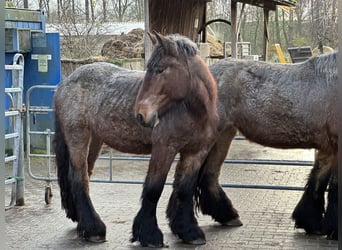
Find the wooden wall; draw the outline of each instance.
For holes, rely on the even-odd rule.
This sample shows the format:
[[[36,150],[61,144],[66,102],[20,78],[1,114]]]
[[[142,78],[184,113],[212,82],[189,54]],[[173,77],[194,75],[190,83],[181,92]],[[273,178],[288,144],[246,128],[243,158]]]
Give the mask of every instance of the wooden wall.
[[[188,37],[194,41],[196,40],[198,31],[205,21],[206,4],[207,0],[149,0],[149,23],[150,31],[154,30],[160,33],[165,35],[169,34],[178,33],[184,35]]]

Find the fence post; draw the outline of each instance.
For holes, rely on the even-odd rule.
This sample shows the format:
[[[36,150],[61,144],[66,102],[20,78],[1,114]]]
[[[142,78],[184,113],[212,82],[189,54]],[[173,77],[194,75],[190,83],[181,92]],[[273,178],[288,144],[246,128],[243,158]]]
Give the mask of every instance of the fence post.
[[[19,92],[14,92],[13,99],[15,107],[20,113],[15,119],[14,127],[14,131],[18,131],[18,138],[14,142],[14,148],[15,154],[18,158],[17,159],[17,167],[15,175],[17,180],[16,185],[16,206],[22,206],[25,204],[24,201],[24,148],[23,143],[24,145],[23,134],[23,93],[24,85],[23,87],[24,79],[24,58],[22,54],[15,54],[13,60],[13,64],[18,64],[21,68],[21,70],[12,70],[12,83],[14,88],[19,88],[23,91]]]
[[[0,124],[0,139],[1,137],[0,144],[0,175],[2,179],[0,181],[0,208],[2,208],[0,215],[0,248],[5,250],[6,246],[5,222],[5,212],[3,208],[5,207],[5,181],[3,177],[5,176],[5,161],[2,159],[5,159],[5,125],[3,121],[5,120],[5,109],[4,105],[5,99],[5,67],[4,69],[5,61],[5,53],[1,52],[5,50],[5,28],[0,28],[0,52],[1,50],[0,57],[0,90],[1,96],[0,100],[3,104],[0,107],[0,118],[2,122]],[[5,27],[4,26],[4,1],[0,0],[0,27]]]

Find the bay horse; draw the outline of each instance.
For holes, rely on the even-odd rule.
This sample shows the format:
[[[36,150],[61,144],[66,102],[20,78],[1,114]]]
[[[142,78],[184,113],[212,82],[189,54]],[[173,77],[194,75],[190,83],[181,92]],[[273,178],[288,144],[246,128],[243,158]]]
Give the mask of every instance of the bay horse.
[[[140,209],[134,220],[131,241],[139,241],[142,246],[157,247],[164,246],[163,235],[157,224],[156,207],[172,162],[178,152],[181,158],[177,164],[173,189],[167,209],[167,215],[172,232],[185,242],[191,244],[206,244],[205,236],[194,215],[194,203],[200,200],[201,206],[216,221],[224,225],[237,226],[242,225],[237,211],[218,183],[219,174],[204,167],[203,163],[217,135],[218,117],[216,108],[217,98],[217,86],[207,66],[198,54],[197,46],[188,39],[177,35],[166,37],[155,33],[150,35],[154,48],[146,72],[140,71],[126,70],[107,63],[95,63],[79,67],[58,85],[54,97],[55,119],[55,132],[54,145],[56,156],[57,172],[62,204],[68,218],[77,223],[77,231],[79,236],[89,241],[102,242],[106,240],[106,226],[94,208],[89,193],[89,179],[93,171],[95,162],[104,143],[120,152],[139,154],[152,154],[143,188]],[[210,189],[205,183],[211,183]]]
[[[303,228],[308,233],[319,233],[327,235],[331,239],[337,239],[338,232],[337,221],[337,192],[338,188],[337,177],[338,128],[337,123],[338,86],[337,80],[337,52],[330,54],[315,56],[302,63],[294,64],[277,64],[273,63],[226,59],[218,61],[209,67],[218,85],[218,107],[220,119],[220,132],[206,160],[206,168],[217,173],[226,156],[233,138],[238,130],[249,140],[265,146],[284,149],[297,148],[312,148],[316,149],[315,161],[303,194],[292,215],[296,228]],[[328,204],[325,211],[324,194],[328,185]],[[207,182],[204,188],[210,188]]]

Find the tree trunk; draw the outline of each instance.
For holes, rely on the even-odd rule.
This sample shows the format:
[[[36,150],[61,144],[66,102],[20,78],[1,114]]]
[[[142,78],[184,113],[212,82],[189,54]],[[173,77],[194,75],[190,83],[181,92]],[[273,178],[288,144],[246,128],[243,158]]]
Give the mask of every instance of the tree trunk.
[[[282,11],[282,22],[284,37],[287,49],[289,46],[289,42],[286,30],[287,30],[286,28],[286,24],[284,11]]]
[[[254,38],[252,42],[253,43],[253,47],[257,48],[257,43],[258,35],[259,31],[258,33],[260,22],[260,17],[258,9],[257,8],[255,13],[256,15],[256,25],[255,29]]]
[[[276,8],[275,13],[275,25],[276,41],[277,43],[281,44],[281,37],[280,35],[281,33],[279,25],[279,13],[278,8]]]
[[[95,4],[94,1],[95,0],[90,0],[91,15],[92,23],[96,22],[95,21],[94,5]]]
[[[85,13],[86,23],[89,23],[90,20],[89,15],[89,0],[85,0]]]
[[[102,8],[103,18],[103,22],[107,22],[107,0],[102,0]]]

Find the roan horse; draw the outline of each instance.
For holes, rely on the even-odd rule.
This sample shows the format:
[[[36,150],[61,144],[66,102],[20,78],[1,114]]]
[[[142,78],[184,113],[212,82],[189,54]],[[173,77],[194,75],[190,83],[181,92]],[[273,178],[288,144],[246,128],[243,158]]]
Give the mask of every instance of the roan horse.
[[[292,215],[297,228],[303,228],[308,233],[320,233],[325,234],[332,239],[337,239],[338,230],[337,225],[337,156],[338,146],[337,105],[338,101],[336,52],[330,54],[313,57],[303,63],[295,64],[281,64],[227,59],[218,61],[210,66],[210,70],[218,84],[218,108],[220,119],[219,135],[206,160],[207,168],[217,172],[225,158],[231,142],[237,130],[238,130],[249,140],[265,146],[287,149],[292,148],[313,148],[317,149],[313,168],[311,172],[302,197]],[[324,206],[324,193],[329,183],[327,211]]]
[[[101,242],[106,239],[106,226],[93,207],[89,194],[89,179],[103,143],[119,151],[140,154],[152,154],[141,198],[142,205],[134,220],[132,234],[132,241],[139,241],[142,246],[163,247],[163,235],[157,224],[156,207],[172,162],[176,154],[180,153],[180,159],[177,163],[173,191],[167,209],[167,215],[172,232],[185,242],[192,244],[205,244],[205,235],[198,225],[194,213],[194,196],[203,212],[212,216],[214,220],[224,225],[241,226],[238,213],[218,183],[220,165],[213,171],[207,168],[200,169],[213,143],[217,133],[218,117],[216,109],[217,86],[208,68],[198,54],[197,46],[188,39],[178,36],[166,37],[156,34],[150,36],[155,46],[147,67],[146,77],[144,72],[125,70],[106,63],[96,63],[80,67],[58,85],[54,98],[55,114],[55,138],[54,143],[58,175],[62,204],[68,218],[78,223],[77,228],[78,235],[90,241]]]

